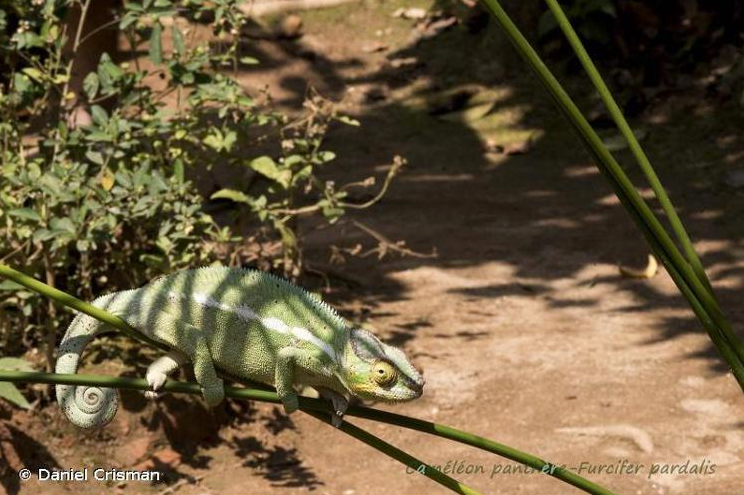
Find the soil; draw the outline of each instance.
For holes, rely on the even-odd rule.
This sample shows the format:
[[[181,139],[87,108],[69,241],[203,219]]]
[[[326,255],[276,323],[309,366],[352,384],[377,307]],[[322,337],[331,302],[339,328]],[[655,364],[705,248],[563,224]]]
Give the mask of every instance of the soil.
[[[641,235],[532,75],[515,66],[503,42],[489,28],[473,33],[460,24],[422,41],[411,40],[415,21],[391,17],[403,2],[391,0],[302,12],[304,35],[296,40],[253,40],[245,50],[262,64],[239,75],[250,90],[267,85],[279,106],[296,110],[310,82],[323,96],[342,101],[343,110],[361,121],[361,128],[334,127],[326,146],[338,154],[334,177],[351,180],[382,175],[396,153],[409,161],[380,205],[349,215],[342,228],[320,230],[309,235],[305,256],[320,269],[329,268],[328,246],[375,246],[369,236],[351,224],[352,218],[419,253],[436,252],[436,257],[388,255],[383,258],[347,256],[345,264],[334,266],[327,297],[348,317],[373,329],[385,340],[401,345],[426,375],[425,396],[409,404],[379,407],[461,428],[565,466],[619,494],[733,495],[744,483],[744,403],[742,393],[689,307],[663,269],[650,280],[621,277],[617,264],[644,267],[648,249]],[[54,406],[29,414],[15,412],[0,434],[4,456],[11,468],[150,467],[166,473],[166,483],[19,482],[12,472],[1,479],[7,494],[113,493],[242,494],[251,493],[360,495],[446,493],[445,489],[353,439],[300,413],[287,417],[277,406],[230,404],[215,412],[206,411],[198,401],[171,395],[152,405],[134,393],[124,393],[123,407],[110,427],[95,433],[79,432],[65,422]],[[692,86],[659,99],[634,122],[648,131],[644,144],[695,241],[724,309],[736,330],[744,323],[743,191],[725,179],[742,167],[741,109],[700,97],[699,89]],[[515,472],[515,463],[460,445],[374,422],[349,420],[434,465],[452,469],[451,475],[486,494],[572,494],[580,491],[546,475]],[[567,86],[588,109],[597,108],[587,80],[574,74]],[[445,107],[454,90],[472,94],[465,112]],[[627,150],[617,155],[644,188]],[[625,460],[632,474],[610,470]]]

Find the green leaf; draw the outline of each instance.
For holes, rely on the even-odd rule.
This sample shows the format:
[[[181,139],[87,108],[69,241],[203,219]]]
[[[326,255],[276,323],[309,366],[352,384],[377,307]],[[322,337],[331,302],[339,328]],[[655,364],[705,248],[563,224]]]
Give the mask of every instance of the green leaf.
[[[247,56],[239,58],[239,62],[242,64],[248,65],[252,65],[259,64],[259,60],[253,57],[250,57]]]
[[[34,210],[29,208],[20,208],[14,209],[9,211],[8,214],[12,216],[29,220],[33,220],[37,222],[41,222],[41,218],[39,214]]]
[[[3,280],[0,284],[0,290],[5,291],[16,291],[20,289],[23,289],[23,286],[17,283],[10,280]]]
[[[76,249],[80,252],[85,252],[89,250],[91,246],[91,242],[87,240],[81,239],[76,241]]]
[[[101,106],[97,105],[93,105],[91,108],[91,115],[94,122],[99,126],[104,126],[108,122],[109,118],[107,113]]]
[[[184,184],[185,180],[184,166],[183,162],[180,158],[174,161],[174,176],[179,184]]]
[[[35,242],[44,242],[55,237],[55,232],[43,228],[35,231],[31,239]]]
[[[284,157],[284,163],[285,167],[291,168],[297,165],[303,164],[305,162],[305,158],[302,155],[294,154]]]
[[[244,193],[233,189],[229,189],[221,189],[210,196],[210,199],[227,199],[235,202],[247,204],[253,204],[253,199]]]
[[[32,79],[40,83],[43,77],[43,76],[42,72],[38,69],[31,67],[25,67],[22,71],[23,73],[27,75]]]
[[[90,72],[85,78],[83,82],[83,88],[87,96],[90,100],[94,99],[99,89],[100,83],[98,75],[94,72]]]
[[[86,157],[92,162],[99,165],[103,165],[104,163],[104,158],[101,152],[90,150],[85,153]]]
[[[0,398],[4,399],[14,405],[26,409],[30,409],[30,405],[23,395],[20,392],[12,383],[6,382],[0,382]]]
[[[224,136],[223,143],[223,147],[226,151],[230,152],[237,138],[236,132],[231,130],[227,132]]]
[[[354,126],[360,126],[360,122],[358,120],[342,115],[343,116],[338,116],[337,115],[336,120],[347,125]]]
[[[119,24],[119,29],[123,31],[124,30],[129,26],[135,22],[136,22],[138,18],[137,16],[132,14],[133,13],[126,13],[122,18]]]
[[[0,360],[0,369],[4,370],[19,371],[33,371],[32,365],[27,361],[21,358],[11,357],[2,357]]]
[[[68,218],[55,218],[50,221],[50,225],[53,229],[65,231],[75,235],[76,229],[72,221]]]
[[[86,139],[96,142],[109,142],[113,141],[113,137],[105,132],[101,131],[94,131],[86,135]]]
[[[210,134],[203,139],[203,143],[216,151],[230,151],[237,138],[235,131],[229,130],[223,135],[219,129],[214,129],[214,133]]]
[[[182,33],[175,23],[172,27],[172,32],[173,44],[177,54],[179,57],[182,56],[185,51],[185,43],[184,38]]]
[[[318,153],[318,158],[319,158],[321,162],[325,163],[333,160],[336,158],[336,154],[334,152],[330,151],[322,151]]]
[[[289,187],[292,175],[291,171],[286,169],[283,170],[279,168],[276,162],[268,156],[261,156],[249,162],[248,166],[257,172],[266,177],[273,180],[281,185],[285,188]]]
[[[100,84],[103,93],[106,94],[113,92],[116,88],[114,86],[124,74],[121,68],[114,64],[110,57],[106,52],[101,57],[97,71]]]
[[[32,83],[28,77],[21,73],[15,73],[13,77],[13,87],[17,92],[24,93],[30,90]]]
[[[4,382],[0,382],[0,397],[17,406],[22,408],[29,409],[30,405],[23,395],[20,392],[12,383]],[[22,359],[13,357],[4,357],[0,359],[0,369],[4,370],[19,371],[33,371],[33,368],[30,363]]]
[[[218,130],[215,134],[210,134],[205,137],[202,141],[203,143],[216,151],[220,151],[223,146],[223,139],[221,134]]]
[[[162,62],[162,25],[157,21],[153,27],[149,41],[150,45],[149,52],[149,56],[153,63],[159,66]]]

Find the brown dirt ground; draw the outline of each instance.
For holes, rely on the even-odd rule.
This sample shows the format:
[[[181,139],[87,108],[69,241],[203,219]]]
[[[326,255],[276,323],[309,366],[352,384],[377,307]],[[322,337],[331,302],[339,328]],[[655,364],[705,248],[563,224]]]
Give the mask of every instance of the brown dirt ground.
[[[423,397],[394,411],[457,426],[576,470],[583,462],[598,466],[624,460],[642,465],[637,475],[590,472],[585,464],[581,474],[621,494],[735,495],[744,483],[744,404],[740,391],[709,339],[664,271],[649,280],[633,280],[619,276],[617,264],[643,265],[648,249],[618,202],[532,77],[501,61],[509,58],[503,43],[459,27],[416,45],[409,43],[412,21],[391,18],[398,0],[304,13],[305,36],[297,41],[252,41],[248,50],[264,63],[240,76],[251,89],[267,84],[279,104],[295,109],[310,81],[327,97],[344,98],[345,110],[361,120],[362,128],[334,128],[327,146],[339,153],[335,174],[352,180],[383,172],[394,154],[401,154],[410,161],[382,204],[353,216],[392,239],[425,253],[435,247],[439,257],[350,258],[336,269],[360,286],[334,281],[329,297],[344,313],[363,322],[384,338],[402,345],[424,371],[428,383]],[[288,418],[274,405],[237,406],[235,403],[212,415],[197,402],[170,396],[155,406],[128,392],[114,425],[96,433],[80,433],[65,423],[54,406],[32,415],[15,414],[4,432],[5,458],[14,466],[125,467],[151,465],[168,472],[168,484],[19,483],[12,476],[2,478],[8,494],[114,493],[180,494],[306,493],[353,495],[447,493],[417,473],[300,412]],[[646,145],[697,243],[727,314],[737,329],[744,322],[744,310],[739,302],[744,279],[742,192],[725,187],[722,178],[743,158],[738,109],[705,102],[697,94],[669,94],[646,113],[641,122],[650,132]],[[577,489],[540,474],[491,474],[516,465],[500,458],[452,443],[362,420],[351,420],[430,463],[445,466],[456,461],[483,471],[453,475],[486,494],[571,494]],[[439,120],[426,112],[426,101],[442,90],[466,83],[483,85],[480,96],[495,103],[491,113],[479,120]],[[329,243],[350,246],[370,239],[351,226],[310,235],[307,253],[310,260],[327,260]],[[651,466],[706,462],[716,472],[707,474],[650,474]],[[532,133],[534,146],[524,155],[488,153],[485,142],[519,143]],[[575,94],[587,94],[588,80],[570,82]],[[396,67],[389,60],[416,57],[416,65]],[[390,47],[380,53],[364,49],[380,41]]]

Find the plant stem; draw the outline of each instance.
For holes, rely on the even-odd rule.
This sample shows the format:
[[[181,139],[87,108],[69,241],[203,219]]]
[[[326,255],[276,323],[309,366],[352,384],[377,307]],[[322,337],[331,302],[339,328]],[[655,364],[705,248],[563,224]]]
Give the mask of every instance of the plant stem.
[[[623,204],[644,234],[655,253],[668,271],[676,271],[679,275],[672,277],[712,336],[722,332],[722,337],[712,340],[731,368],[740,387],[744,390],[744,348],[718,306],[717,302],[681,254],[662,225],[642,198],[632,183],[573,101],[508,16],[497,0],[482,0],[495,17],[514,46],[545,86],[564,115],[574,127],[598,166],[610,183]],[[712,322],[716,328],[712,333],[706,321]],[[704,321],[698,310],[705,311]],[[688,299],[693,294],[695,301]]]
[[[688,234],[685,229],[675,209],[648,158],[592,60],[569,21],[557,0],[545,0],[581,63],[594,85],[618,128],[625,139],[638,164],[646,177],[669,221],[693,269],[708,290],[713,296],[713,289]]]
[[[70,55],[70,59],[67,64],[66,71],[66,78],[64,83],[61,97],[60,110],[64,120],[68,119],[68,110],[67,106],[68,100],[67,95],[68,95],[73,68],[79,47],[83,29],[90,5],[93,0],[84,0],[81,4],[81,11]],[[59,134],[59,130],[57,130],[57,138],[55,141],[51,163],[55,163],[60,149],[59,144],[61,141]]]
[[[638,164],[649,182],[677,237],[693,270],[710,294],[711,298],[715,299],[713,289],[691,241],[674,207],[650,162],[606,84],[557,0],[545,0],[547,4],[601,97],[611,116],[624,137]],[[670,273],[675,282],[693,307],[693,310],[703,323],[711,338],[721,350],[728,364],[740,358],[736,353],[731,352],[731,346],[721,345],[721,338],[725,339],[726,335],[722,334],[705,312],[679,272],[675,270],[675,273]],[[735,338],[734,345],[739,341]]]
[[[488,439],[447,426],[402,415],[364,407],[350,406],[345,415],[362,417],[423,432],[478,448],[504,457],[541,471],[593,495],[615,495],[613,492],[556,465],[545,461],[537,457]],[[136,339],[166,349],[162,344],[146,338],[119,318],[111,314],[0,263],[0,276],[6,277],[32,290],[100,320]],[[149,390],[146,380],[132,378],[92,376],[73,374],[53,374],[20,372],[0,370],[0,381],[32,382],[79,385],[113,386],[141,390]],[[253,388],[228,387],[224,388],[227,397],[280,403],[275,391]],[[163,391],[202,394],[199,384],[169,381],[164,386]],[[300,409],[333,412],[328,404],[322,400],[300,397]],[[401,461],[393,451],[384,450],[386,443],[378,439],[373,447]],[[427,468],[424,474],[428,475],[438,471]],[[418,469],[421,464],[418,460],[416,466],[408,466]],[[444,479],[431,478],[439,482]]]
[[[150,390],[146,380],[137,378],[71,374],[43,373],[0,370],[0,381],[19,383],[37,383],[100,386],[123,389],[140,390]],[[373,447],[415,470],[425,465],[419,472],[457,493],[464,495],[481,495],[479,492],[432,468],[416,458],[354,425],[344,422],[339,429],[353,437]],[[276,403],[281,403],[276,393],[269,391],[225,386],[225,397],[241,400],[253,400]],[[322,400],[300,397],[300,406],[305,412],[319,420],[330,424],[331,409]],[[168,380],[162,387],[162,391],[186,393],[196,395],[202,395],[201,387],[197,383],[179,382]],[[325,411],[325,415],[318,411]]]
[[[482,437],[448,426],[381,410],[357,406],[350,406],[344,416],[353,416],[399,426],[455,441],[499,455],[561,480],[594,495],[615,495],[613,492],[591,482],[568,470],[516,449]],[[0,370],[0,381],[19,383],[38,383],[95,386],[134,390],[151,390],[145,379],[91,375],[29,372]],[[465,494],[477,494],[474,490],[463,485],[380,439],[344,421],[341,430],[370,445],[453,490]],[[251,400],[282,404],[275,391],[243,387],[225,386],[225,396],[236,400]],[[329,422],[330,414],[334,411],[326,401],[305,397],[299,397],[299,409],[325,422]],[[161,390],[165,392],[202,395],[201,387],[196,383],[167,380]]]

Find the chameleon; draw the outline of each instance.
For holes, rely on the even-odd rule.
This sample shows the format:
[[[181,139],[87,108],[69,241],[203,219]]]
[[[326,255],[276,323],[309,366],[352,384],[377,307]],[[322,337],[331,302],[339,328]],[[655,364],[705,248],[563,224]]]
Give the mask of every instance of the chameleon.
[[[168,351],[149,365],[145,377],[149,387],[146,397],[156,398],[167,379],[182,366],[190,364],[207,405],[214,408],[224,400],[224,383],[220,375],[254,381],[274,386],[286,413],[298,410],[298,389],[307,385],[332,404],[332,424],[340,426],[350,398],[395,403],[413,400],[423,395],[424,379],[402,350],[384,343],[369,331],[352,325],[318,296],[280,277],[258,270],[213,266],[180,271],[154,279],[140,288],[115,292],[96,298],[92,304],[119,317],[144,336],[165,345]],[[83,428],[99,428],[111,422],[120,402],[115,388],[57,384],[56,389],[57,400],[65,416],[74,424]],[[116,329],[81,312],[72,321],[60,343],[55,368],[57,373],[76,373],[85,347],[96,336]]]

